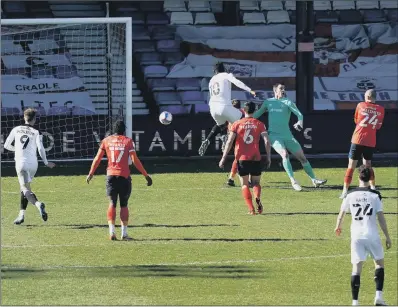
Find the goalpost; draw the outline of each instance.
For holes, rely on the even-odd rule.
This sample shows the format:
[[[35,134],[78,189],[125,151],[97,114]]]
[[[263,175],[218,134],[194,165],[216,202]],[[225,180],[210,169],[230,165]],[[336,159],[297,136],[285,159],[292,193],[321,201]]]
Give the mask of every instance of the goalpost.
[[[107,17],[101,18],[8,19],[1,19],[1,157],[2,162],[12,161],[13,154],[3,148],[4,142],[12,128],[23,123],[23,110],[33,106],[38,112],[38,117],[35,125],[43,135],[43,140],[49,160],[60,161],[82,161],[92,159],[98,149],[99,141],[104,137],[111,127],[113,119],[123,118],[126,123],[126,135],[132,138],[132,24],[130,18],[116,18]]]

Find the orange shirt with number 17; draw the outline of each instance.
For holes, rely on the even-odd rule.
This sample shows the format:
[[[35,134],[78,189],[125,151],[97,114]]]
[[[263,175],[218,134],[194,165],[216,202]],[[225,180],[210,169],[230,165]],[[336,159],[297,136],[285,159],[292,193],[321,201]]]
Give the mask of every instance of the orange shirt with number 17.
[[[361,145],[369,147],[376,147],[376,131],[382,127],[385,112],[384,107],[373,103],[367,102],[362,102],[357,105],[354,118],[356,125],[352,138],[351,142],[354,144]]]

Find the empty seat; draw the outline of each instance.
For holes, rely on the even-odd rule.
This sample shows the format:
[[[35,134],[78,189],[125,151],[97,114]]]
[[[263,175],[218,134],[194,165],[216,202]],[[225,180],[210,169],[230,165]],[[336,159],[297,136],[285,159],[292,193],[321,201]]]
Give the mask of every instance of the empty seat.
[[[176,85],[177,91],[197,91],[201,89],[200,83],[198,79],[192,78],[188,78],[190,79],[178,79]]]
[[[22,112],[17,108],[15,107],[3,107],[2,106],[1,111],[2,116],[17,116],[21,115]]]
[[[147,18],[147,25],[167,25],[169,24],[169,20],[168,16],[164,13],[148,13]]]
[[[241,0],[239,3],[240,9],[242,11],[259,11],[259,5],[258,1],[245,0]]]
[[[191,113],[192,105],[185,105],[187,106],[179,105],[171,105],[167,106],[160,106],[159,108],[160,112],[167,111],[175,115],[182,115]]]
[[[332,2],[334,11],[335,10],[355,10],[355,3],[354,1],[346,0],[335,0],[333,1]]]
[[[265,24],[266,22],[265,18],[263,13],[257,12],[251,13],[245,12],[243,15],[243,24]]]
[[[192,25],[193,23],[193,17],[191,12],[173,12],[171,13],[170,24],[175,25]]]
[[[2,7],[6,13],[23,13],[27,11],[27,9],[25,3],[22,1],[6,1],[2,2],[3,7]]]
[[[154,43],[155,42],[149,41],[136,41],[138,42],[134,42],[133,47],[134,52],[155,52],[156,50]]]
[[[209,105],[207,104],[197,104],[193,107],[195,107],[195,112],[196,114],[201,113],[209,113],[210,111]]]
[[[188,3],[188,10],[192,12],[210,12],[211,10],[210,6],[209,1],[191,0]]]
[[[387,18],[382,10],[364,10],[363,13],[364,22],[367,23],[373,23],[386,22],[387,20]]]
[[[136,40],[150,40],[150,36],[149,32],[145,27],[141,26],[134,26],[136,27],[132,27],[132,37],[133,41]]]
[[[390,22],[397,22],[398,20],[398,11],[394,9],[390,10],[388,10],[387,13],[387,17]]]
[[[54,78],[52,67],[36,66],[32,66],[31,72],[31,76],[33,79],[48,78]]]
[[[214,13],[222,13],[223,11],[223,1],[210,1],[211,12],[212,11]]]
[[[357,1],[356,2],[356,8],[360,10],[363,9],[379,9],[379,3],[378,1],[366,0],[359,0]]]
[[[210,13],[196,13],[195,20],[195,25],[210,25],[217,24],[217,22],[215,18],[214,13]]]
[[[296,9],[296,1],[294,0],[289,0],[285,1],[285,9],[289,11],[295,11]]]
[[[175,35],[175,29],[174,29],[170,27],[155,27],[151,29],[151,33],[152,39],[157,40],[170,39],[174,39]]]
[[[363,22],[363,18],[360,12],[355,10],[356,11],[350,10],[343,10],[339,12],[339,15],[340,23],[347,24],[358,24]]]
[[[165,0],[163,6],[165,12],[185,12],[187,11],[185,3],[185,1],[181,0]]]
[[[174,65],[180,63],[183,59],[184,58],[182,54],[179,52],[174,52],[170,53],[164,53],[164,64],[167,65]]]
[[[329,1],[314,1],[314,10],[317,11],[323,11],[330,10],[332,9],[331,2]]]
[[[158,105],[181,105],[181,100],[179,96],[176,92],[158,92],[154,94],[155,101],[156,101]]]
[[[381,0],[380,3],[380,8],[383,9],[398,9],[398,2],[394,0]]]
[[[331,11],[327,10],[329,11],[316,11],[315,17],[316,23],[338,23],[339,19],[339,16],[337,12],[335,11]]]
[[[266,1],[261,1],[261,9],[262,11],[279,10],[283,10],[283,5],[282,1],[272,1],[264,0]]]
[[[78,75],[77,69],[75,65],[70,66],[64,65],[62,66],[57,66],[55,69],[55,74],[56,78],[61,79],[66,79],[74,77],[77,77]]]
[[[113,5],[116,11],[116,15],[121,12],[136,12],[140,10],[139,6],[139,2],[126,1],[120,2],[122,1],[117,1],[113,2],[110,2],[110,5]]]
[[[162,59],[160,54],[155,52],[150,52],[152,53],[139,53],[138,56],[138,62],[142,65],[161,65],[162,63]]]
[[[156,46],[157,44],[157,50],[161,52],[179,52],[180,50],[180,41],[174,40],[158,40]]]
[[[128,12],[128,17],[131,17],[132,23],[134,25],[144,25],[145,23],[145,15],[143,13],[137,12]]]
[[[200,91],[183,91],[185,92],[180,92],[180,96],[183,104],[187,105],[188,104],[205,104],[205,100],[202,92]]]
[[[279,23],[289,23],[290,21],[289,15],[287,11],[268,11],[267,14],[267,22],[268,24]]]
[[[154,92],[169,91],[175,91],[176,87],[176,84],[177,80],[175,79],[171,79],[166,78],[162,79],[150,79],[147,81],[148,85]]]
[[[207,78],[202,78],[202,80],[200,80],[201,91],[203,92],[204,91],[209,91],[209,79]]]
[[[163,1],[140,1],[140,10],[144,12],[159,12],[163,10]]]
[[[151,65],[149,66],[145,66],[144,69],[143,68],[145,78],[160,78],[164,77],[168,74],[168,70],[167,67],[159,65]]]

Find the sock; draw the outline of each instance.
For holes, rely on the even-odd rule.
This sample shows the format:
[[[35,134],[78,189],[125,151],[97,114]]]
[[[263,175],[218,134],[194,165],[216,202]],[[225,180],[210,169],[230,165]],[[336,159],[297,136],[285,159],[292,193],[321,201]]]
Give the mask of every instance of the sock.
[[[232,165],[231,171],[230,174],[229,179],[234,179],[237,173],[238,167],[238,161],[235,159]]]
[[[360,275],[352,275],[351,277],[351,281],[352,297],[353,301],[358,301],[359,292],[360,286]]]
[[[122,234],[121,232],[122,237],[128,236],[127,235],[127,225],[123,225],[121,226]]]
[[[374,276],[376,287],[376,296],[378,291],[382,292],[383,291],[384,281],[384,268],[377,268],[375,271],[375,276]]]
[[[253,193],[255,197],[255,198],[260,199],[261,195],[261,186],[258,184],[254,186],[253,189]]]
[[[21,192],[20,206],[21,212],[22,210],[24,211],[26,210],[28,203],[28,199],[25,197],[23,192]]]
[[[311,165],[308,160],[306,163],[302,164],[303,168],[306,173],[312,180],[316,179]]]
[[[110,204],[107,211],[107,218],[109,226],[109,230],[111,235],[115,232],[115,227],[116,211],[116,207],[115,207],[111,204]]]
[[[354,169],[351,168],[347,168],[344,179],[345,186],[348,188],[350,185],[352,180],[353,172],[354,174]]]
[[[284,168],[291,181],[294,176],[293,175],[293,171],[292,166],[290,162],[290,159],[288,158],[284,159],[283,158],[282,163]]]
[[[28,190],[27,189],[24,193],[24,195],[29,202],[36,206],[37,206],[38,201],[35,194]]]
[[[110,235],[113,235],[115,232],[115,224],[111,222],[113,221],[108,221],[109,225],[109,231]]]
[[[127,236],[127,228],[129,217],[129,211],[127,206],[125,207],[121,207],[120,212],[121,225],[122,231],[122,236]]]
[[[252,199],[252,195],[250,190],[248,186],[244,185],[242,187],[242,192],[243,198],[244,198],[246,203],[249,210],[250,211],[254,211],[254,209]]]
[[[210,141],[212,138],[220,132],[221,132],[221,126],[216,125],[214,126],[213,127],[211,131],[207,137],[206,140]]]
[[[359,306],[359,304],[358,300],[353,300],[352,305],[355,306]]]
[[[20,218],[21,217],[24,217],[25,211],[24,209],[21,209],[19,213]]]

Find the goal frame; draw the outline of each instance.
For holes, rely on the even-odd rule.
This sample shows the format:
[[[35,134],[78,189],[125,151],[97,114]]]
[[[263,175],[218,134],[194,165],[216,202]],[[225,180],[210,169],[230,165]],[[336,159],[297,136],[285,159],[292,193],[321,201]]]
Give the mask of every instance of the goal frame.
[[[0,19],[0,26],[25,25],[66,25],[95,24],[103,24],[107,25],[112,24],[125,24],[125,47],[126,51],[125,58],[126,68],[125,83],[126,81],[125,99],[126,113],[125,111],[126,136],[132,138],[132,130],[133,132],[132,121],[132,67],[133,62],[132,37],[132,20],[128,17],[102,17],[98,18],[50,18],[28,19]],[[86,161],[88,158],[77,159],[79,158],[72,158],[70,159],[58,159],[56,160],[62,162],[73,161]],[[9,161],[1,161],[5,163]]]

